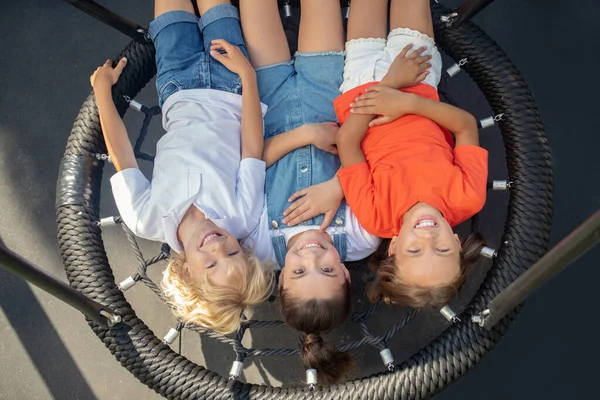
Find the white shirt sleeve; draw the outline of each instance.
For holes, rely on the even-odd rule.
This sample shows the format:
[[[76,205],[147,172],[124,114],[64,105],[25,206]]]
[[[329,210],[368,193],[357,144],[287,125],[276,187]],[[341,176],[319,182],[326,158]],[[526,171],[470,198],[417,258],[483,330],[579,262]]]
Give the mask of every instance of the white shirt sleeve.
[[[382,239],[369,233],[361,226],[356,217],[351,210],[349,206],[346,206],[346,218],[345,231],[347,239],[347,261],[355,261],[364,259],[376,251]]]
[[[151,200],[151,184],[139,169],[133,168],[128,168],[114,174],[110,180],[115,201],[121,217],[127,226],[132,230],[135,235],[146,239],[160,241],[165,241],[164,234],[161,225],[161,216],[158,211],[157,207],[153,207]]]
[[[264,189],[265,185],[266,167],[266,163],[261,160],[253,158],[247,158],[241,160],[238,172],[236,187],[236,202],[238,206],[239,214],[244,220],[243,232],[239,233],[240,237],[247,236],[256,229],[260,221],[265,199]]]

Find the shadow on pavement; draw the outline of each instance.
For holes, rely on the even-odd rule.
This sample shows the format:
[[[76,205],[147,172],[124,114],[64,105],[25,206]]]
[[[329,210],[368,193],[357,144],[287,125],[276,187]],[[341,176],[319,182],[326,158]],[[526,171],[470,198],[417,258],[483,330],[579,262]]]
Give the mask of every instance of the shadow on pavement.
[[[0,268],[0,305],[7,319],[33,364],[44,381],[53,398],[60,399],[96,399],[95,396],[58,333],[29,285],[22,279]],[[5,245],[0,238],[0,247]]]

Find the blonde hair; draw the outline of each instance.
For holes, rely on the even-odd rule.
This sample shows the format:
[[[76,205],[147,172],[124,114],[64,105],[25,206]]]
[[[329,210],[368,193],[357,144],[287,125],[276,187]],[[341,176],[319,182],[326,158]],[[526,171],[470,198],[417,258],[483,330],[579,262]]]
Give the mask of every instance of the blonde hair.
[[[205,274],[200,280],[193,283],[184,271],[185,255],[179,254],[172,257],[164,273],[161,284],[163,291],[169,302],[175,315],[187,324],[191,323],[202,327],[211,329],[223,334],[229,334],[239,329],[241,323],[248,321],[253,315],[253,306],[266,300],[271,294],[274,284],[274,273],[271,265],[263,263],[250,252],[245,252],[246,257],[242,258],[242,262],[233,261],[229,264],[227,275],[232,286],[215,286]]]

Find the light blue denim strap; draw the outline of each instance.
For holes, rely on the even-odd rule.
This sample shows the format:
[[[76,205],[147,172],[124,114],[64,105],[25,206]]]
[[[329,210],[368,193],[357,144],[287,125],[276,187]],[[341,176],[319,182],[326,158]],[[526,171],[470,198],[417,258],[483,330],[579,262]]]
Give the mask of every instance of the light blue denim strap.
[[[338,252],[340,256],[340,259],[343,263],[346,259],[347,255],[347,238],[345,233],[335,233],[333,236],[334,246]]]
[[[229,4],[221,4],[207,10],[201,17],[199,23],[199,27],[201,31],[207,26],[213,22],[220,19],[227,18],[236,18],[239,22],[239,13],[237,9],[233,5]]]
[[[280,234],[273,234],[272,237],[272,243],[273,247],[276,257],[278,265],[282,268],[285,266],[285,259],[287,251],[287,246],[284,235]]]

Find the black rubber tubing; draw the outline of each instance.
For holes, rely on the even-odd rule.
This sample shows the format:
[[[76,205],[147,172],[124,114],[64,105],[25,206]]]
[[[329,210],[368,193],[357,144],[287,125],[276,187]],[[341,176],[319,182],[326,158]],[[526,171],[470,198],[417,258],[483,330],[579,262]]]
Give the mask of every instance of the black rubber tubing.
[[[501,247],[490,272],[467,308],[463,318],[390,373],[382,373],[313,391],[302,388],[283,388],[237,383],[231,389],[227,389],[227,379],[192,362],[171,350],[140,320],[117,287],[105,252],[100,229],[95,222],[99,217],[98,203],[103,162],[92,160],[89,155],[106,152],[94,97],[90,94],[83,105],[69,137],[63,161],[79,157],[87,160],[88,182],[82,187],[79,200],[57,205],[58,237],[68,279],[72,287],[112,309],[123,318],[123,322],[109,330],[90,322],[92,329],[121,364],[143,383],[164,397],[175,399],[299,399],[308,398],[331,399],[421,399],[430,397],[458,379],[477,363],[485,353],[494,348],[516,317],[518,310],[511,312],[489,332],[471,322],[468,316],[477,313],[496,295],[544,254],[548,246],[553,210],[553,177],[550,153],[537,108],[527,85],[501,49],[483,32],[470,22],[449,30],[438,21],[449,9],[432,3],[438,45],[455,60],[467,58],[468,62],[463,68],[474,80],[487,98],[495,114],[506,115],[499,123],[504,139],[511,187],[507,219]],[[128,107],[121,95],[134,97],[155,74],[154,47],[133,41],[119,56],[128,56],[129,62],[113,91],[119,112],[123,115]],[[67,192],[71,176],[63,171],[59,177],[59,193]]]

